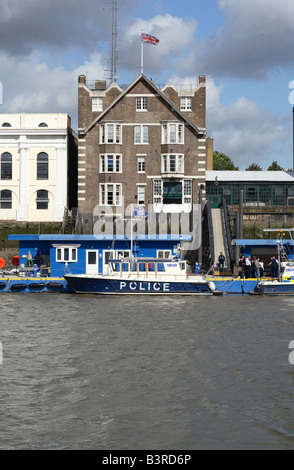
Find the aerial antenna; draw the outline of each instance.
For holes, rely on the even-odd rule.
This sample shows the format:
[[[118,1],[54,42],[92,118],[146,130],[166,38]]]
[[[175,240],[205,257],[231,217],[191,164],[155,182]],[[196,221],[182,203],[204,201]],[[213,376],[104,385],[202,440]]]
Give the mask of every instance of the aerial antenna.
[[[117,73],[117,0],[112,0],[112,46],[111,67],[111,82],[117,81],[118,78]]]

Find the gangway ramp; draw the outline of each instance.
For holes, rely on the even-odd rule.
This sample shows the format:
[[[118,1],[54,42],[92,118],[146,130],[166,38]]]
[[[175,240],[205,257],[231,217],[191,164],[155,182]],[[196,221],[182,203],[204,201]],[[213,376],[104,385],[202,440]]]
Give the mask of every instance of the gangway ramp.
[[[223,221],[223,212],[221,208],[212,208],[211,210],[212,220],[213,234],[214,246],[215,264],[217,263],[220,252],[224,254],[226,260],[224,265],[225,269],[230,269],[230,259],[228,251],[227,242],[226,232],[225,227]]]

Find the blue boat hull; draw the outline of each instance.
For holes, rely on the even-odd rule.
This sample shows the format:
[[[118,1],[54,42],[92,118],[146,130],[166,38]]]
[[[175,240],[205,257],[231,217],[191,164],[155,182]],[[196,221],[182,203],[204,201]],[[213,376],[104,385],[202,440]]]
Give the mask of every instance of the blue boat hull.
[[[294,283],[288,282],[281,282],[279,283],[259,284],[256,288],[252,293],[254,294],[269,295],[294,295]]]
[[[77,293],[100,294],[141,294],[146,295],[150,294],[163,295],[175,294],[192,295],[212,295],[215,293],[211,288],[209,284],[205,282],[173,281],[168,282],[164,281],[142,281],[126,279],[98,278],[71,276],[64,276],[64,277],[72,289]]]

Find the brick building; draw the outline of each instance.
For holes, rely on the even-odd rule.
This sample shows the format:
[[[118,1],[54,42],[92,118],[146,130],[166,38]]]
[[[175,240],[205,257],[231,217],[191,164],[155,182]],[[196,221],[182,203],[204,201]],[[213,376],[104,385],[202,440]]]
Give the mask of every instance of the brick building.
[[[94,208],[110,207],[118,212],[131,205],[144,205],[156,213],[174,213],[191,212],[193,204],[199,204],[199,190],[205,183],[206,159],[206,88],[204,76],[199,76],[197,85],[189,90],[177,89],[173,84],[167,84],[161,89],[157,88],[152,81],[141,74],[124,90],[115,81],[107,88],[105,81],[96,81],[91,87],[83,74],[78,77],[78,123],[79,145],[78,168],[78,208],[80,214],[93,214]]]

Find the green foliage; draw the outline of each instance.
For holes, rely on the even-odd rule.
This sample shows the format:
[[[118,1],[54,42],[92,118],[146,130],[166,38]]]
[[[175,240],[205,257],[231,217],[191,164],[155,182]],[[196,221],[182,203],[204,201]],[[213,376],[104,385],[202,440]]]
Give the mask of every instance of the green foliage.
[[[267,171],[282,171],[285,169],[281,167],[277,162],[278,161],[273,161],[271,165],[268,167]]]
[[[213,154],[213,170],[220,170],[224,171],[225,170],[229,171],[230,170],[237,171],[240,169],[239,168],[235,166],[231,159],[231,158],[226,155],[225,154],[214,151]]]
[[[252,164],[247,167],[249,168],[246,168],[246,171],[262,171],[262,169],[259,164],[255,163],[252,163]]]

